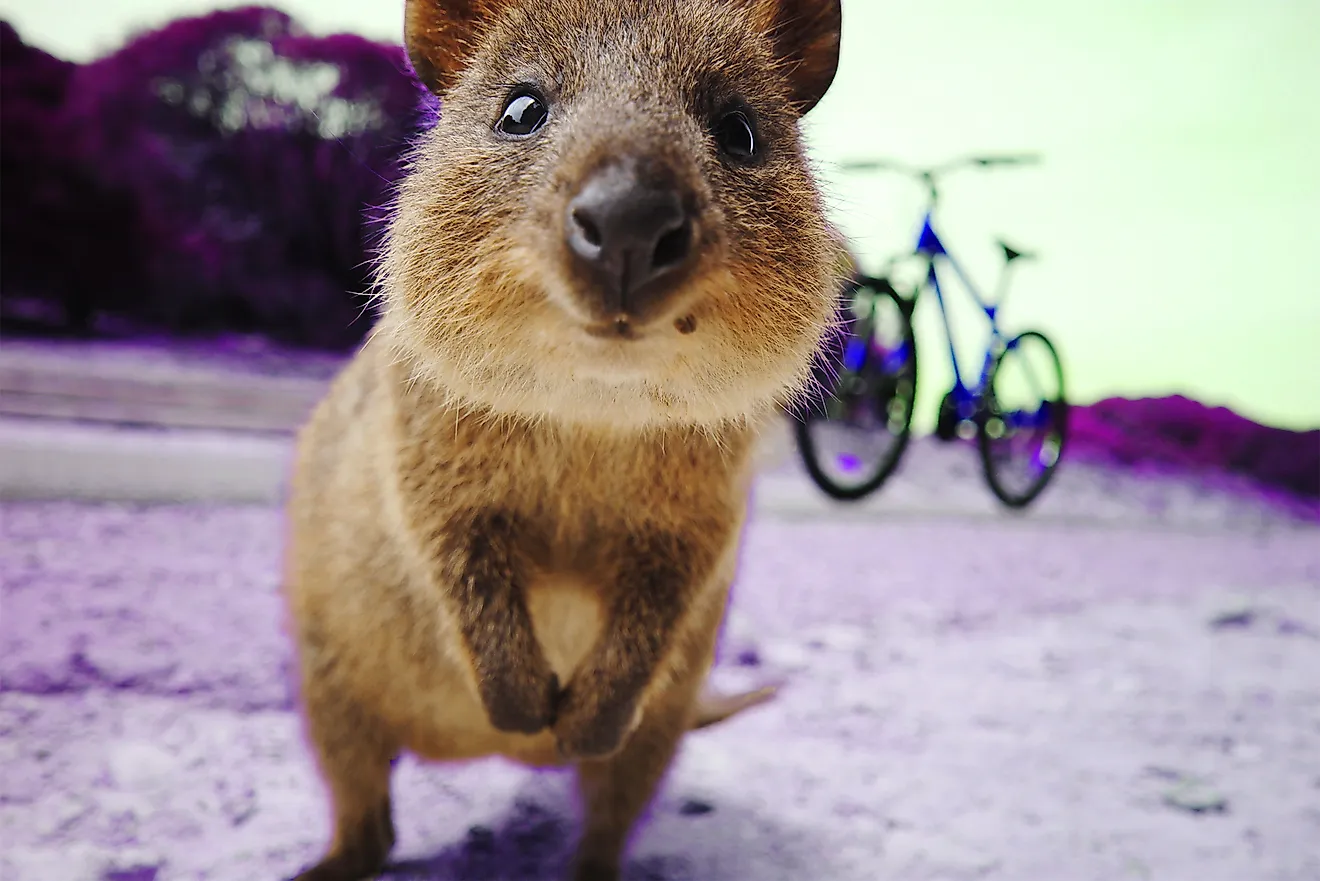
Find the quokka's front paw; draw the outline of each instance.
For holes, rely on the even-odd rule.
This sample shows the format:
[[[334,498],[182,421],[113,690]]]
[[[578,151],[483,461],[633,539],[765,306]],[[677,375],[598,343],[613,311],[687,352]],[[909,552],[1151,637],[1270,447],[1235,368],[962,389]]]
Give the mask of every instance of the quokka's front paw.
[[[635,700],[618,700],[602,702],[588,693],[576,690],[571,685],[563,697],[554,730],[560,755],[567,760],[596,759],[608,757],[619,750],[628,736],[635,728],[639,719]]]
[[[508,669],[487,677],[480,683],[480,693],[491,723],[498,730],[510,733],[535,734],[553,726],[556,720],[561,691],[557,674],[545,669]]]

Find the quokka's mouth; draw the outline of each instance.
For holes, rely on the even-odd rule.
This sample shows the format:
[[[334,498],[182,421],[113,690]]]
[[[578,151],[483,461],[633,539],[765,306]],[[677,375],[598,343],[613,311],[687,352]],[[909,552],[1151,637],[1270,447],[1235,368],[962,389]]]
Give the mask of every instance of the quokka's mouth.
[[[630,341],[640,339],[643,334],[635,321],[626,316],[619,316],[610,320],[591,323],[586,326],[586,331],[590,336],[604,340],[621,340]]]
[[[586,333],[596,339],[611,341],[634,341],[653,334],[645,332],[642,325],[647,325],[645,330],[650,331],[649,323],[642,323],[622,314],[614,319],[590,323],[585,326]],[[686,314],[673,320],[672,329],[681,335],[690,335],[697,330],[697,321],[694,315]]]

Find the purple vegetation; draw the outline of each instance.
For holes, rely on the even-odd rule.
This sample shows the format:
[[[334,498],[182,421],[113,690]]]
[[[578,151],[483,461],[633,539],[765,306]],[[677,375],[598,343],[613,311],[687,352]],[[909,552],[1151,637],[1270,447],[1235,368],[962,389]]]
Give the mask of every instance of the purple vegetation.
[[[285,13],[251,6],[180,20],[136,38],[110,56],[85,65],[67,64],[24,44],[12,27],[4,25],[3,102],[3,257],[6,267],[0,322],[7,333],[103,335],[167,332],[185,336],[254,332],[291,345],[344,350],[358,342],[372,321],[367,312],[371,256],[407,144],[431,112],[400,48],[349,35],[309,37]]]
[[[67,326],[87,325],[94,298],[116,298],[142,281],[134,274],[136,244],[132,234],[134,205],[81,161],[76,138],[70,137],[62,110],[76,66],[24,44],[11,26],[0,21],[0,178],[0,255],[5,267],[0,299],[0,321],[8,331],[22,315],[56,315]]]
[[[1085,406],[1071,408],[1069,455],[1104,464],[1225,473],[1245,476],[1264,486],[1308,499],[1320,499],[1320,430],[1295,431],[1260,425],[1226,408],[1208,406],[1182,396],[1141,399],[1110,398]]]

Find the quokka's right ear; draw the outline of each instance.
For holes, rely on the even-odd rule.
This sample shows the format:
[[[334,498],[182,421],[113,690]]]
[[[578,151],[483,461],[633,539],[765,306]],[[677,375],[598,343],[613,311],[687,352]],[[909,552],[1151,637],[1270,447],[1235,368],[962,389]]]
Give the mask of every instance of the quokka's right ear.
[[[485,30],[511,0],[406,0],[404,35],[405,47],[414,70],[424,85],[434,93],[440,94],[450,89],[480,44]]]

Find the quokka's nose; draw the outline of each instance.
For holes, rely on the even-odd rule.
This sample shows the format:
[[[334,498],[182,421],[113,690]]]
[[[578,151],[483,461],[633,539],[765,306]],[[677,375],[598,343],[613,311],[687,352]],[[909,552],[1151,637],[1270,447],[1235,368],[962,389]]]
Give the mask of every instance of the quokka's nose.
[[[565,233],[572,256],[597,288],[605,312],[625,316],[640,316],[672,289],[672,283],[693,257],[694,224],[679,190],[672,186],[658,186],[642,181],[632,165],[610,164],[587,178],[568,204]]]

